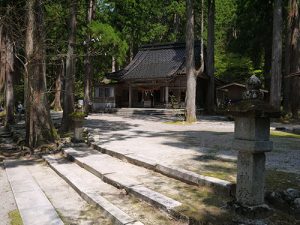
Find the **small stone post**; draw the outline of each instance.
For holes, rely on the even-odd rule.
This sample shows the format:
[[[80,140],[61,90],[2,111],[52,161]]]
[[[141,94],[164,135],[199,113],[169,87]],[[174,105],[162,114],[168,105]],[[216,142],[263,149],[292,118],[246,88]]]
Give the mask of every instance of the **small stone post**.
[[[270,117],[274,117],[279,114],[269,105],[263,101],[263,93],[260,89],[261,85],[261,81],[256,76],[252,76],[247,83],[247,89],[243,96],[243,100],[240,102],[229,107],[229,113],[235,117],[235,124],[233,149],[238,151],[236,198],[238,203],[242,206],[247,207],[260,207],[264,205],[265,179],[265,153],[271,151],[273,147],[273,143],[269,140],[270,134]]]
[[[83,123],[84,119],[80,118],[78,118],[74,119],[76,118],[73,119],[74,123],[74,138],[76,142],[80,142],[83,141]]]

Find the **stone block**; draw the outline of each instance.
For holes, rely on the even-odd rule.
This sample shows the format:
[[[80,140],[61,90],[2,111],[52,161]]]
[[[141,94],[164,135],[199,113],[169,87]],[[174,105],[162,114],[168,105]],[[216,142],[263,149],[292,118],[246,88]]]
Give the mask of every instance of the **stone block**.
[[[271,141],[252,141],[246,140],[234,139],[232,147],[235,150],[245,152],[257,153],[264,152],[268,152],[272,151],[273,147],[273,142]]]
[[[158,164],[156,167],[156,171],[157,171],[170,177],[172,177],[178,180],[180,180],[186,183],[198,185],[203,185],[210,186],[220,191],[224,192],[230,195],[234,185],[234,184],[227,181],[212,177],[206,176],[201,175],[191,171],[186,170],[181,168],[177,168],[172,166]]]
[[[150,203],[155,206],[156,206],[165,210],[173,209],[174,208],[182,205],[181,203],[177,201],[167,197],[159,193],[147,188],[142,185],[138,185],[136,186],[130,187],[128,191],[132,193],[145,201]]]
[[[235,120],[235,131],[234,135],[235,139],[259,141],[268,141],[270,136],[270,120],[269,118],[261,117],[236,117]]]
[[[237,201],[243,205],[249,206],[253,206],[260,205],[264,204],[264,192],[265,186],[264,188],[265,180],[265,153],[252,154],[247,152],[242,152],[240,151],[238,155],[238,161],[237,165],[238,169],[237,174],[237,180],[236,195]]]
[[[74,137],[76,141],[81,141],[83,138],[83,127],[75,127],[74,130]]]

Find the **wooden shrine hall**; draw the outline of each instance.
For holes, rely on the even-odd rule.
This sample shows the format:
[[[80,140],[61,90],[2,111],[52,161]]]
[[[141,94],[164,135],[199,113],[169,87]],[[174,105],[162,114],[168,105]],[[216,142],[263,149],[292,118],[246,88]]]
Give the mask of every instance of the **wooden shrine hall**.
[[[186,83],[185,52],[185,43],[171,43],[167,44],[147,45],[140,48],[133,60],[124,69],[111,73],[107,74],[107,78],[114,81],[109,84],[100,84],[95,86],[93,102],[93,106],[94,110],[105,108],[119,108],[124,107],[145,108],[183,108],[185,105]],[[205,75],[197,78],[197,106],[203,108],[205,104],[206,88],[208,80]],[[200,43],[195,43],[195,57],[196,67],[200,67]]]

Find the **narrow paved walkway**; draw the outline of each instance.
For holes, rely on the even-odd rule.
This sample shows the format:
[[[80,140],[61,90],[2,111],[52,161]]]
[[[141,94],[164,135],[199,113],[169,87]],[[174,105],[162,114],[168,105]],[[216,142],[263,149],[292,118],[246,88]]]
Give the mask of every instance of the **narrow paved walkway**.
[[[12,211],[17,210],[17,207],[14,198],[9,182],[8,182],[6,173],[2,163],[0,163],[0,197],[1,201],[0,208],[0,216],[1,220],[0,221],[0,225],[10,225],[11,223],[9,216],[9,213],[14,212]]]
[[[12,188],[15,199],[23,221],[23,225],[62,225],[64,224],[58,215],[53,206],[29,172],[26,167],[26,164],[31,163],[30,161],[4,161],[5,166],[8,179]]]

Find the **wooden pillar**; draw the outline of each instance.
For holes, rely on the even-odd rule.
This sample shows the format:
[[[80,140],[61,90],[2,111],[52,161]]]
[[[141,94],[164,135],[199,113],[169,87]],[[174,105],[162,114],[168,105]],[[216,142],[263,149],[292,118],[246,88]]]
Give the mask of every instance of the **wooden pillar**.
[[[129,86],[129,106],[127,107],[131,108],[132,106],[132,87],[130,83]]]

